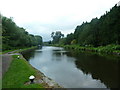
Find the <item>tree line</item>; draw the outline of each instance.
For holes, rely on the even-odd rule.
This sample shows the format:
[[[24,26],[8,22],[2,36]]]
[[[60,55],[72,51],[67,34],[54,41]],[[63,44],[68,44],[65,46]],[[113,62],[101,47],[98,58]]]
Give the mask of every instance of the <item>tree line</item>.
[[[120,44],[120,6],[115,5],[113,8],[111,8],[109,12],[107,12],[98,19],[99,18],[94,18],[89,22],[84,22],[80,25],[78,25],[75,29],[74,33],[72,33],[68,34],[66,38],[64,38],[60,39],[58,44],[68,45],[73,44],[77,44],[83,46],[87,45],[96,47],[101,46],[105,46],[111,44]]]
[[[25,47],[29,47],[39,45],[43,44],[42,43],[42,37],[38,35],[33,35],[28,33],[24,28],[17,26],[15,22],[11,19],[13,18],[8,18],[4,16],[2,16],[2,49],[3,51],[6,50],[21,48]]]

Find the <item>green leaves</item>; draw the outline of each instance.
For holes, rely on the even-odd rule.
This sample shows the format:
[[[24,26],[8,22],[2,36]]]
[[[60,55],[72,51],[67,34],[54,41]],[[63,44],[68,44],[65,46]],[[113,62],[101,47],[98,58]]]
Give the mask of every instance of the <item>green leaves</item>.
[[[60,37],[64,37],[64,34],[61,33],[61,31],[55,31],[57,32],[53,32],[52,31],[51,36],[53,39],[52,43],[54,44],[58,44],[60,39],[62,38]]]
[[[83,21],[83,24],[76,27],[74,34],[68,34],[66,40],[66,44],[70,44],[71,41],[75,39],[77,43],[78,44],[83,46],[88,45],[92,45],[96,47],[100,46],[104,46],[110,44],[120,44],[120,18],[119,20],[120,16],[120,7],[115,6],[109,11],[111,12],[108,12],[100,17],[99,19],[97,18],[92,19],[91,22],[87,23],[89,22],[85,22],[85,24]]]
[[[13,22],[12,18],[8,18],[3,16],[2,19],[2,37],[3,41],[2,39],[3,45],[3,51],[6,50],[17,48],[23,47],[27,47],[31,46],[40,45],[42,44],[42,37],[38,35],[36,36],[33,35],[28,33],[25,29],[20,27],[16,25],[14,21]]]

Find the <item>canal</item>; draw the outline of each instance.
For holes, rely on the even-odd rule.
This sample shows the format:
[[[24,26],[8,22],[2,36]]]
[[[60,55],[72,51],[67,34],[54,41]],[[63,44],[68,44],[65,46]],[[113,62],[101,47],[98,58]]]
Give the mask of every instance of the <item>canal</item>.
[[[78,52],[66,50],[60,47],[45,46],[40,49],[37,49],[33,51],[26,53],[23,55],[28,61],[32,66],[44,73],[44,74],[52,79],[60,85],[66,88],[118,88],[119,86],[119,81],[118,83],[119,78],[118,68],[118,61],[120,60],[115,60],[119,58],[115,58],[111,57],[100,56],[96,54],[84,52]]]

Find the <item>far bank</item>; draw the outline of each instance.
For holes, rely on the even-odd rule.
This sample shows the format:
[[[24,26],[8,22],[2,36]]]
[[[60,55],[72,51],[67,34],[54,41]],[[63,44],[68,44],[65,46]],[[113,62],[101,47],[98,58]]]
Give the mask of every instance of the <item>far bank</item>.
[[[110,45],[104,46],[94,47],[86,45],[87,46],[73,45],[61,45],[55,44],[57,45],[53,45],[51,46],[62,47],[66,49],[78,51],[85,51],[98,53],[111,55],[115,55],[120,56],[120,45]]]

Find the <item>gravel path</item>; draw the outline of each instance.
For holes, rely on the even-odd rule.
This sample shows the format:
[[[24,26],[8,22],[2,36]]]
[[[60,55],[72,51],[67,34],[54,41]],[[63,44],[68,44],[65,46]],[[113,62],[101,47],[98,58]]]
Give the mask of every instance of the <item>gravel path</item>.
[[[12,60],[12,56],[7,53],[8,54],[3,54],[2,57],[2,76],[4,76],[5,72],[7,72],[8,69]]]

